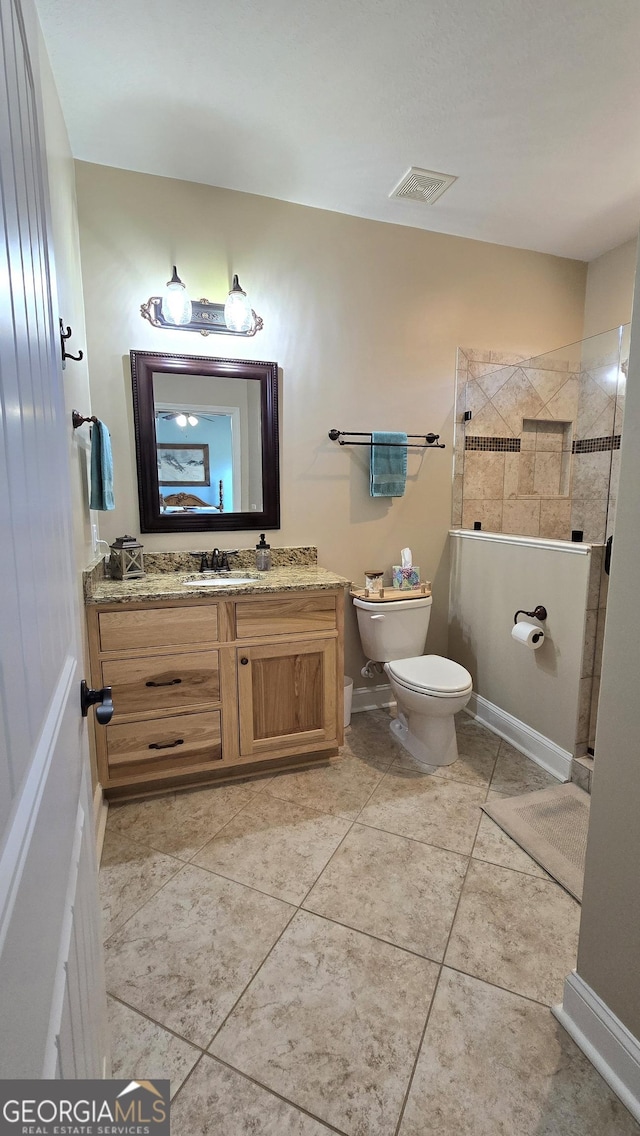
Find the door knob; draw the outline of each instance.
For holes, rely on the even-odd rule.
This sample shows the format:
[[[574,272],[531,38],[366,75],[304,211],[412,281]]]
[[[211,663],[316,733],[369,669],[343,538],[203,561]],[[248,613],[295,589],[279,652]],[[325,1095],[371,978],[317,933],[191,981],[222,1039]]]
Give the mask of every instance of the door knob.
[[[609,576],[610,572],[612,553],[613,536],[609,536],[606,543],[605,550],[604,569],[605,573]]]
[[[81,710],[83,718],[87,716],[90,705],[97,705],[96,718],[99,724],[104,725],[109,723],[113,715],[112,687],[107,686],[98,690],[89,688],[84,679],[81,682]]]
[[[242,665],[247,665],[249,661],[250,660],[246,657],[241,657],[240,661]]]

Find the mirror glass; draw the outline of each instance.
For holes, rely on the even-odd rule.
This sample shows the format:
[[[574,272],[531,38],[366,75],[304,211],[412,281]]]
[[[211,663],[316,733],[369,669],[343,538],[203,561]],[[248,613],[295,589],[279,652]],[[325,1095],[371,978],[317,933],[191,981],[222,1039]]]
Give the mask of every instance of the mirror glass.
[[[279,527],[277,400],[277,364],[131,352],[139,491],[142,532]]]
[[[159,487],[163,511],[197,510],[223,513],[263,512],[262,472],[262,419],[259,385],[243,379],[210,377],[205,375],[169,375],[153,372],[155,427]],[[176,496],[183,496],[188,488],[187,496],[200,499],[201,504],[175,502]]]

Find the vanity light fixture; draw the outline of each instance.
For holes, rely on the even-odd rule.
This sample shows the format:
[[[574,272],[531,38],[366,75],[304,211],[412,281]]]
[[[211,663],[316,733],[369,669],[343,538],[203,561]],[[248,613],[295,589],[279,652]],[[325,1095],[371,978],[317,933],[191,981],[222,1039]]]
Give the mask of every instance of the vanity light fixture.
[[[173,266],[173,274],[167,285],[163,296],[153,296],[140,306],[141,316],[149,321],[154,327],[197,332],[205,336],[211,333],[250,336],[263,329],[263,320],[252,309],[246,294],[239,284],[238,276],[234,274],[232,286],[225,304],[212,302],[205,298],[191,301],[183,282],[178,276],[176,266]]]
[[[253,324],[254,314],[246,294],[239,284],[238,276],[234,274],[232,286],[227,298],[224,309],[225,322],[228,329],[238,333],[250,333]]]
[[[161,305],[161,311],[162,317],[169,326],[185,326],[190,323],[192,316],[192,304],[184,284],[177,274],[176,266],[174,264],[172,278],[167,282]]]

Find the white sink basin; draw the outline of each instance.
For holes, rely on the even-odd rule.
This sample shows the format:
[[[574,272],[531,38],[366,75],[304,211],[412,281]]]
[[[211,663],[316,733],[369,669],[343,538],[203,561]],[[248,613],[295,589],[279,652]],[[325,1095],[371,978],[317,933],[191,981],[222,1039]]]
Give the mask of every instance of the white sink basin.
[[[238,577],[209,577],[186,580],[182,582],[183,586],[200,588],[201,587],[227,587],[253,583],[260,578],[256,576],[240,576]]]

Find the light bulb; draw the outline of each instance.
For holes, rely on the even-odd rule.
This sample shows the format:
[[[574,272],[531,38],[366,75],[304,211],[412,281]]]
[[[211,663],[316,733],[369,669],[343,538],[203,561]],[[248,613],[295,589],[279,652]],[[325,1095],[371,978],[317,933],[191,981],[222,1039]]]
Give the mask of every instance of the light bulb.
[[[254,318],[250,303],[245,293],[241,288],[238,281],[238,276],[234,274],[232,288],[225,303],[224,314],[225,322],[228,329],[237,332],[248,332],[253,328]]]
[[[183,414],[178,414],[175,419],[177,425],[181,428],[186,427],[187,423],[187,417]]]
[[[190,426],[195,427],[198,423],[198,418],[192,414],[189,414],[187,420]]]
[[[188,325],[192,317],[192,305],[185,286],[178,276],[176,266],[173,266],[173,274],[171,280],[167,282],[166,288],[162,299],[161,312],[163,318],[167,323],[178,326]]]

